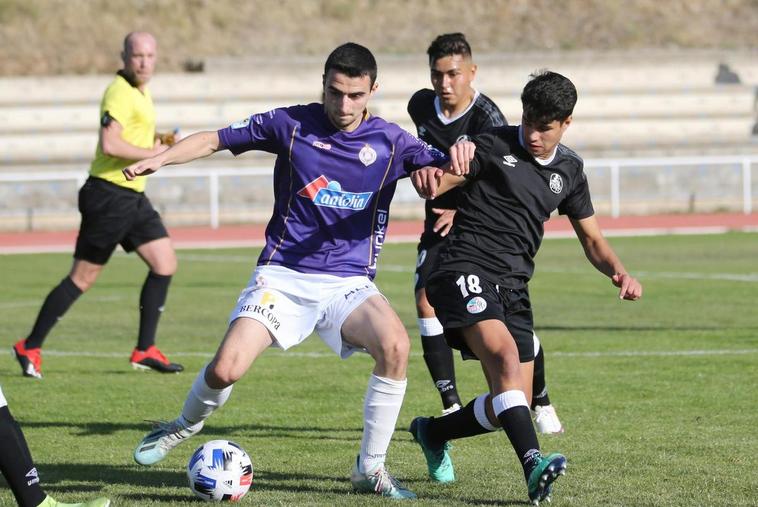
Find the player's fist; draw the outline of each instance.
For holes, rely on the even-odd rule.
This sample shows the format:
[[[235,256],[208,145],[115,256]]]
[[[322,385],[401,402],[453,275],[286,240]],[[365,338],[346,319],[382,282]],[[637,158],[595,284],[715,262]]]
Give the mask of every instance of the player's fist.
[[[132,181],[137,177],[152,174],[160,168],[160,164],[151,159],[147,159],[135,163],[122,169],[122,171],[127,181]]]

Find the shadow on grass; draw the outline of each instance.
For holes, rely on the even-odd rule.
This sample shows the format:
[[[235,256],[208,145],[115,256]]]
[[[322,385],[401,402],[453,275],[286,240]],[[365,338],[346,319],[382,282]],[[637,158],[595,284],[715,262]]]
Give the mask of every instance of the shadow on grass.
[[[248,424],[231,426],[215,425],[205,425],[201,435],[207,437],[230,438],[230,435],[243,435],[247,437],[286,438],[316,440],[340,440],[353,441],[360,438],[362,427],[346,428],[341,428],[265,425]],[[131,423],[86,422],[50,421],[37,421],[23,420],[19,422],[23,428],[57,429],[66,428],[74,431],[77,436],[102,436],[113,435],[119,432],[128,431],[149,432],[152,427],[149,421],[143,421]]]
[[[52,494],[67,493],[83,496],[109,495],[105,485],[142,488],[140,493],[118,493],[119,498],[136,502],[143,501],[161,502],[171,504],[194,500],[193,496],[187,488],[187,480],[184,469],[117,465],[50,463],[38,462],[38,466],[44,488]],[[268,492],[276,495],[282,493],[312,495],[335,495],[339,496],[354,494],[347,475],[337,477],[323,474],[309,474],[291,471],[256,471],[253,487],[253,491],[260,493]],[[526,501],[514,499],[493,499],[457,497],[455,503],[461,505],[530,505]],[[442,503],[450,503],[451,497],[441,490],[437,493],[420,495],[423,500],[438,500]],[[405,481],[412,489],[428,481]],[[165,488],[175,488],[187,494],[173,493]]]

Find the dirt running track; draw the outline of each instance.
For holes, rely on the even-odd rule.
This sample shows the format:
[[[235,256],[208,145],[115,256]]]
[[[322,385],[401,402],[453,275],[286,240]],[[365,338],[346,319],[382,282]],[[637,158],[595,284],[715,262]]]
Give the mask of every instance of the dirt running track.
[[[622,217],[618,218],[598,217],[606,236],[623,236],[673,234],[702,234],[735,231],[758,232],[758,213],[747,214],[736,213],[732,214],[687,214]],[[222,226],[218,230],[207,227],[179,227],[169,229],[176,248],[217,248],[259,246],[263,243],[264,226],[259,224]],[[73,252],[77,231],[0,233],[0,254],[56,252]],[[417,241],[421,229],[421,221],[395,221],[390,223],[387,238],[388,242]],[[569,222],[564,217],[554,217],[546,223],[546,237],[561,237],[574,235]]]

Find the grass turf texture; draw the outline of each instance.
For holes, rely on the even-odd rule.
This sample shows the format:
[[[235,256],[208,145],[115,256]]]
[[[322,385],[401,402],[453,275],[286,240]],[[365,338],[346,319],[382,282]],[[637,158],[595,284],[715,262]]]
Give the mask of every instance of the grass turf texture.
[[[568,475],[556,483],[553,505],[584,506],[754,505],[758,484],[758,438],[755,431],[758,401],[758,289],[758,234],[613,238],[614,249],[645,285],[644,299],[634,303],[618,301],[616,289],[586,261],[576,240],[546,240],[531,287],[537,331],[545,347],[550,393],[567,433],[540,438],[543,450],[564,452],[569,460]],[[250,250],[180,251],[180,270],[174,279],[157,341],[170,359],[184,363],[188,371],[177,376],[132,371],[127,360],[135,342],[138,296],[146,269],[135,256],[116,255],[92,290],[81,298],[52,332],[44,350],[43,381],[23,378],[9,352],[0,358],[0,384],[27,437],[45,488],[59,500],[73,501],[107,494],[117,506],[168,506],[199,505],[186,485],[185,465],[193,450],[205,441],[224,437],[237,442],[251,454],[255,469],[254,485],[242,505],[382,505],[390,501],[351,493],[348,477],[361,437],[362,401],[372,361],[362,354],[341,362],[315,337],[287,353],[267,351],[236,386],[228,404],[210,419],[201,435],[177,448],[164,462],[146,469],[132,462],[132,449],[150,426],[143,419],[168,419],[177,415],[197,370],[210,358],[226,327],[226,318],[251,271],[258,251]],[[441,406],[422,360],[411,290],[416,245],[385,245],[376,280],[407,326],[413,343],[408,390],[388,459],[389,470],[419,495],[418,505],[520,505],[526,503],[526,487],[514,453],[502,432],[458,441],[452,451],[458,482],[442,487],[428,482],[422,453],[405,429],[415,415],[438,415]],[[0,255],[3,284],[0,307],[5,349],[29,330],[44,296],[70,267],[69,255]],[[479,363],[456,361],[459,389],[466,402],[485,390]],[[15,505],[9,489],[0,486],[0,505]]]

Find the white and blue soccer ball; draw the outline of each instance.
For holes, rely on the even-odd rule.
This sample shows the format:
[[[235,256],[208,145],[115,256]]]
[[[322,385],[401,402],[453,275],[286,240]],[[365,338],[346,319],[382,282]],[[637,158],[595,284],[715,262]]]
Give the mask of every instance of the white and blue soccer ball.
[[[251,460],[247,453],[236,443],[226,440],[213,440],[201,445],[193,454],[187,466],[187,471],[190,489],[202,500],[218,502],[225,501],[233,502],[238,501],[248,492],[253,480],[253,468]]]

